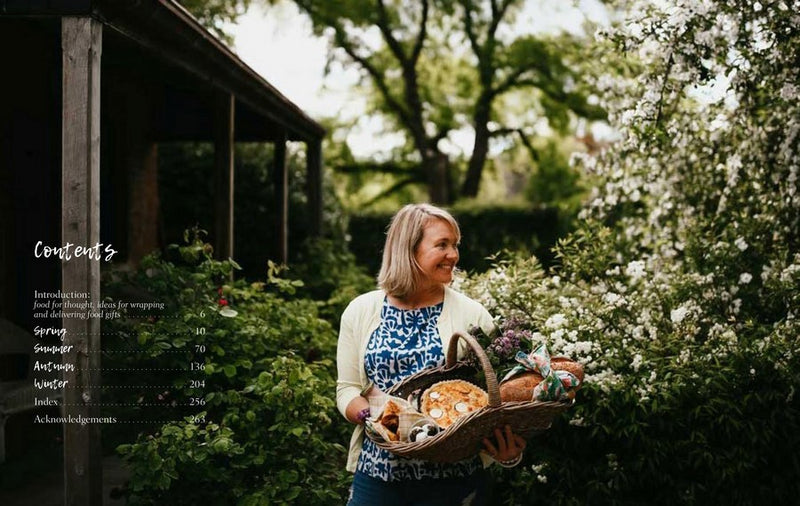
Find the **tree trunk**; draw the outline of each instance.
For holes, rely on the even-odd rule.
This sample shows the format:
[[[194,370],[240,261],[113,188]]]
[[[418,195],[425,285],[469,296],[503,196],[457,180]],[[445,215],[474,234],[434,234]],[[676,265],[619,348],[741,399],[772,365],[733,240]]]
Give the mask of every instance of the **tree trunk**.
[[[428,182],[429,196],[431,203],[438,205],[447,205],[452,203],[454,199],[452,184],[452,180],[449,168],[449,161],[446,155],[437,151],[433,156],[426,157],[423,161],[423,167],[428,176]]]
[[[485,164],[488,152],[489,136],[488,124],[489,120],[489,104],[480,104],[476,110],[474,126],[475,130],[475,137],[472,154],[469,161],[467,173],[461,191],[461,195],[468,198],[477,196],[479,190],[482,173],[483,168]]]

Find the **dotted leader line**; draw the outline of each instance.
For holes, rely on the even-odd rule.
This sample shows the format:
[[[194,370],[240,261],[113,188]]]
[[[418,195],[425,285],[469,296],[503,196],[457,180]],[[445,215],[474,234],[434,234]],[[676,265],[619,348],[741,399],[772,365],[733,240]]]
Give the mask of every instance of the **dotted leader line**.
[[[136,316],[123,314],[119,314],[118,316],[108,319],[151,319],[154,321],[166,319],[174,319],[183,318],[183,315],[168,316],[166,315],[152,315]],[[78,317],[74,316],[71,318],[66,319],[75,319]],[[85,313],[84,310],[81,314]]]
[[[74,332],[70,332],[70,335],[77,336],[106,336],[129,335],[128,333],[122,332],[108,332],[96,333]]]
[[[172,319],[183,318],[184,315],[175,315],[171,316],[163,315],[154,315],[136,316],[124,314],[120,314],[120,319],[151,319],[149,318],[158,319],[166,319],[170,318]]]
[[[118,336],[135,337],[134,334],[127,332],[108,332],[106,333],[102,332],[100,333],[70,333],[70,335],[77,336],[107,336],[105,337],[114,336]],[[174,332],[170,333],[162,332],[157,332],[156,335],[161,336],[179,336],[186,335],[187,333],[191,334],[194,328],[185,330],[184,332]]]
[[[86,353],[157,353],[155,352],[162,353],[199,353],[188,350],[141,350],[132,349],[128,350],[90,350]]]
[[[85,368],[83,369],[76,369],[76,371],[118,371],[122,372],[133,371],[152,372],[157,371],[189,371],[188,369],[178,368]]]
[[[197,407],[190,404],[178,404],[174,405],[156,404],[136,404],[114,403],[91,403],[87,404],[75,403],[68,403],[59,405],[63,406],[75,406],[79,407],[84,406],[124,407],[160,407],[167,408],[190,407]]]
[[[185,388],[185,385],[177,386],[172,385],[164,386],[138,386],[116,385],[85,385],[87,386],[79,385],[66,385],[62,388],[79,388],[83,389],[94,388],[114,388],[145,389],[149,388],[153,389],[170,388]]]

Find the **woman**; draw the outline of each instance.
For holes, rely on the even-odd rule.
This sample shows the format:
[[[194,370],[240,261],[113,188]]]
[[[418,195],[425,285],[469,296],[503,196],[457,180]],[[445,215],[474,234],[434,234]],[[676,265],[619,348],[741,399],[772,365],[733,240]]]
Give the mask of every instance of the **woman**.
[[[438,366],[444,363],[444,352],[454,331],[466,331],[474,324],[489,332],[493,324],[491,316],[480,304],[449,288],[459,256],[460,228],[449,212],[427,204],[412,204],[404,207],[393,217],[387,236],[378,280],[380,289],[361,295],[352,301],[342,315],[337,354],[337,406],[346,419],[356,425],[351,441],[347,469],[355,474],[349,505],[415,505],[486,504],[487,484],[482,459],[477,457],[450,465],[400,457],[381,449],[363,435],[363,423],[370,415],[370,399],[379,396],[397,382],[425,368]],[[496,441],[484,440],[484,462],[495,461],[510,468],[521,460],[525,441],[505,427],[495,430]]]

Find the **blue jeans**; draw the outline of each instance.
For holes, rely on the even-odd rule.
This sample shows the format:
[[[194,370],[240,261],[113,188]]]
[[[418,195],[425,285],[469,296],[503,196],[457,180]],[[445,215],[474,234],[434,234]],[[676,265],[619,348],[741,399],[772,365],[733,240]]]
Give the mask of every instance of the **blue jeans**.
[[[359,472],[355,473],[348,506],[488,506],[489,484],[488,474],[482,469],[471,476],[455,478],[414,480],[394,482],[386,482]]]

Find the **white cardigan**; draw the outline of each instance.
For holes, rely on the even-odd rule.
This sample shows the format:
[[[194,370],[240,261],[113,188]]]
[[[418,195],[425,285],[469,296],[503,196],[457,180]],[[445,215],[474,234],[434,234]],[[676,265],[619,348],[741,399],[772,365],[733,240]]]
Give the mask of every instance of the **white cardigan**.
[[[386,294],[381,290],[376,290],[360,295],[352,301],[342,314],[337,350],[337,365],[338,373],[336,399],[338,408],[344,417],[348,405],[369,383],[364,365],[366,350],[370,337],[380,324],[381,308]],[[437,329],[442,341],[443,349],[446,353],[450,339],[455,331],[467,332],[472,325],[480,326],[485,332],[490,332],[494,325],[492,317],[481,304],[450,288],[445,286],[444,303],[437,324]],[[362,446],[363,426],[357,425],[351,438],[347,466],[348,471],[355,472],[357,462]],[[459,356],[464,355],[465,343],[459,342]]]

